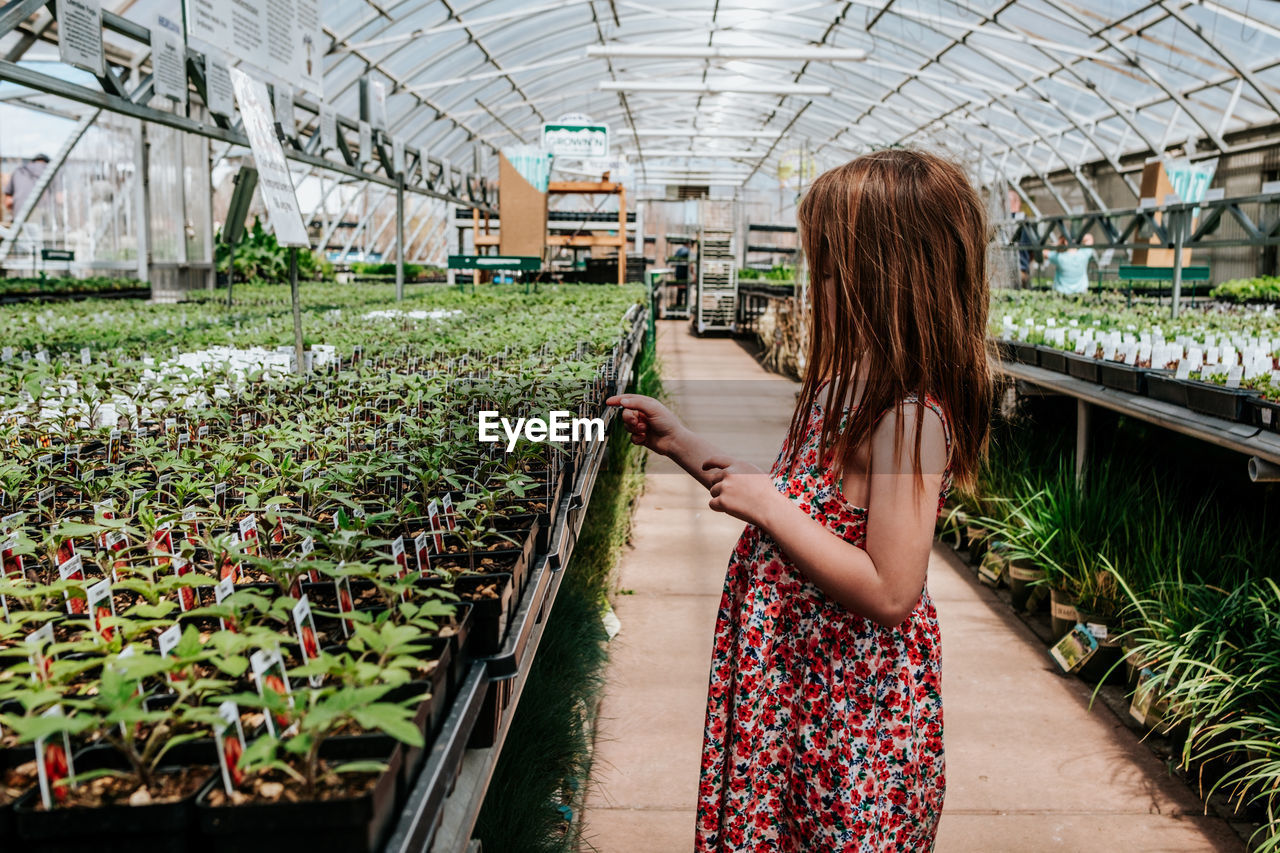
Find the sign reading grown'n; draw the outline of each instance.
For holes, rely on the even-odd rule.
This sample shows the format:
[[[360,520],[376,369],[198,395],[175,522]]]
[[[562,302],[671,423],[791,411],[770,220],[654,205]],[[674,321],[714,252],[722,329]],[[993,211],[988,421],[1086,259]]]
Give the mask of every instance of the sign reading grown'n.
[[[548,152],[558,157],[575,158],[592,158],[607,157],[609,151],[608,126],[600,124],[572,123],[545,123],[542,129],[542,147]]]

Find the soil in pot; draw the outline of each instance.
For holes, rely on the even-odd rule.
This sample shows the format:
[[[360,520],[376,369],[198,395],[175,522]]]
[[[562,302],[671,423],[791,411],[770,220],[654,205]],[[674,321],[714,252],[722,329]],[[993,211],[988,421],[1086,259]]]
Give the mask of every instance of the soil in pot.
[[[306,850],[342,851],[346,853],[370,853],[377,850],[395,812],[400,775],[397,765],[376,773],[329,774],[322,778],[309,796],[297,782],[282,774],[265,774],[246,783],[245,790],[227,795],[220,778],[212,779],[196,800],[196,810],[204,848],[212,853],[243,853],[247,851]],[[322,748],[322,755],[342,746],[344,752],[359,753],[336,741]],[[355,753],[332,759],[336,764],[362,757]],[[367,739],[371,745],[381,745],[382,738]],[[352,738],[354,744],[366,739]]]
[[[192,804],[198,791],[214,773],[208,766],[161,768],[154,790],[143,791],[135,780],[118,776],[105,776],[90,780],[67,792],[67,800],[51,810],[44,809],[38,788],[30,790],[15,804],[14,814],[18,837],[30,849],[50,853],[82,853],[86,850],[131,853],[141,850],[182,853],[191,849]],[[124,769],[124,759],[111,747],[93,747],[76,755],[76,771],[81,774],[94,769]]]

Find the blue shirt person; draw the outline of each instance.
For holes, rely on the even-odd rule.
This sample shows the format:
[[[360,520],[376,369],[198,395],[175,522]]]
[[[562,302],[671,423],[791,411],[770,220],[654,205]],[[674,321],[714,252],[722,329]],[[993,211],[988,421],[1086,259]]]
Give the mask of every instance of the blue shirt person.
[[[1058,250],[1045,252],[1045,260],[1056,267],[1053,288],[1056,292],[1064,294],[1079,294],[1087,292],[1089,283],[1088,274],[1089,262],[1094,259],[1093,240],[1092,234],[1086,234],[1082,239],[1082,248],[1065,248],[1065,240],[1060,242]]]

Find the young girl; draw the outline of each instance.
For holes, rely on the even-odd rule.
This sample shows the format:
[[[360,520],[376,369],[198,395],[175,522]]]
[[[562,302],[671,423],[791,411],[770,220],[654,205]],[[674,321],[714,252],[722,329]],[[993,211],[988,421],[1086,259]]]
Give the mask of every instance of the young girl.
[[[696,851],[853,851],[873,853],[931,850],[944,795],[939,628],[925,582],[936,516],[952,482],[972,482],[986,445],[991,389],[985,339],[988,302],[985,257],[988,236],[982,202],[957,166],[921,151],[889,150],[861,157],[818,178],[799,206],[798,221],[814,287],[808,369],[784,445],[769,475],[716,449],[652,398],[629,394],[611,398],[634,442],[675,460],[710,491],[710,508],[748,522],[731,558],[717,622],[703,749]]]

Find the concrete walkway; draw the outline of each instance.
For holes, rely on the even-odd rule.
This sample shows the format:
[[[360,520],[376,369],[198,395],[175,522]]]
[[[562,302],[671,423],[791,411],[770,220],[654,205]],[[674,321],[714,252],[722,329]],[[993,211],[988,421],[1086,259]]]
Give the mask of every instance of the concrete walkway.
[[[948,791],[937,847],[939,853],[1010,851],[1237,851],[1243,848],[1225,823],[1202,815],[1199,803],[1104,706],[1089,712],[1087,686],[1057,675],[1037,638],[963,568],[938,548],[930,565],[929,586],[940,615],[943,641]],[[665,458],[650,459],[645,491],[637,507],[632,546],[622,557],[615,608],[623,629],[613,643],[596,739],[593,776],[587,798],[583,850],[605,853],[678,853],[691,850],[711,640],[727,558],[742,528],[740,521],[709,511],[705,491]],[[664,379],[682,419],[729,451],[767,468],[777,453],[793,407],[796,384],[766,372],[733,340],[693,338],[686,323],[667,322],[659,325],[659,351]]]

